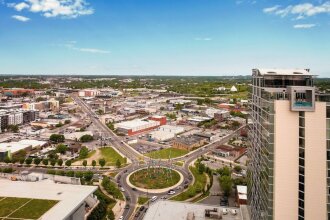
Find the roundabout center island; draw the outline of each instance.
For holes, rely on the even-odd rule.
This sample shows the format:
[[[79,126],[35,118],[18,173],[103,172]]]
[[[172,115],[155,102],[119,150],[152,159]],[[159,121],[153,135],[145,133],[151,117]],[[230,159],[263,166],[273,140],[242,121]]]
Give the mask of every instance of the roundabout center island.
[[[135,171],[128,175],[126,180],[127,180],[128,185],[139,190],[140,191],[152,193],[163,193],[180,185],[183,181],[183,175],[179,172],[171,168],[163,167],[151,167],[149,168],[143,168]]]

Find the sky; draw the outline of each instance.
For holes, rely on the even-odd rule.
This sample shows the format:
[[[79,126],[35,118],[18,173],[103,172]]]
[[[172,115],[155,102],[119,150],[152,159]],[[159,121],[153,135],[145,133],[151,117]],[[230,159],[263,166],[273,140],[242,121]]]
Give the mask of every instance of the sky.
[[[288,0],[0,0],[0,74],[57,74],[78,75],[83,74],[126,75],[130,74],[153,75],[250,75],[253,68],[310,68],[313,73],[323,77],[330,77],[330,0],[308,0],[304,1]]]

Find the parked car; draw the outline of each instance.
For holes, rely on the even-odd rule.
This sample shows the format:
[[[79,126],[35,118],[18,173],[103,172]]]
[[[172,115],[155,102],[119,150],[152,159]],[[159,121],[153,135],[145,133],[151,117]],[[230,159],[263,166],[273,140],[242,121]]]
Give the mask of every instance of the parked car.
[[[144,206],[141,206],[139,210],[142,212],[145,208]]]
[[[237,215],[237,210],[236,209],[232,209],[231,212],[232,215]]]
[[[118,220],[123,220],[123,216],[120,216]]]
[[[223,208],[222,211],[223,215],[227,215],[228,213],[228,209],[227,208]]]
[[[157,196],[153,196],[151,199],[151,203],[152,202],[156,201],[158,197]]]
[[[125,209],[129,209],[129,204],[126,204]]]

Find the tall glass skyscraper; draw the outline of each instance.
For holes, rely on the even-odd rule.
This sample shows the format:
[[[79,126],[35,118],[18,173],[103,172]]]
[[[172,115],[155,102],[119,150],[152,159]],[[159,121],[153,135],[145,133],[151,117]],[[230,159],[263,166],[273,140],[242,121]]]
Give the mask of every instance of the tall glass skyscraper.
[[[250,159],[248,167],[248,200],[251,219],[256,220],[273,220],[316,219],[321,220],[330,219],[329,193],[330,187],[330,96],[323,94],[318,94],[313,84],[313,76],[308,69],[254,69],[252,76],[251,107],[251,114],[250,135],[251,146],[248,152]]]

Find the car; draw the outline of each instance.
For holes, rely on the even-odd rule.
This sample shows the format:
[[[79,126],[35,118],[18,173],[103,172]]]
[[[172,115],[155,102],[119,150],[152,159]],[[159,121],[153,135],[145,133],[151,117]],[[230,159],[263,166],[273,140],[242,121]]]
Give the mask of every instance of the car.
[[[128,209],[129,209],[129,204],[126,204],[127,205],[123,208]]]
[[[141,206],[139,210],[140,211],[142,212],[145,208],[144,206]]]
[[[228,213],[228,209],[227,208],[223,208],[222,210],[222,214],[225,215],[229,214]]]
[[[232,215],[237,215],[237,210],[236,209],[232,209],[231,212]]]
[[[123,220],[123,216],[120,216],[118,220]]]
[[[228,202],[222,201],[220,201],[220,206],[228,206]]]
[[[157,196],[153,196],[151,199],[151,203],[152,202],[156,201],[158,197]]]
[[[132,189],[133,191],[137,191],[137,189],[133,187]]]
[[[130,197],[128,195],[126,198],[127,201],[130,201]]]
[[[120,189],[120,191],[125,192],[125,190],[122,186]]]
[[[164,196],[160,198],[163,200],[166,200],[167,198],[168,197]]]
[[[168,193],[168,195],[174,195],[176,192],[173,190],[169,190]]]
[[[121,188],[123,186],[120,184],[118,184],[118,187]]]
[[[139,210],[137,213],[136,211],[135,217],[138,217],[140,213]]]

